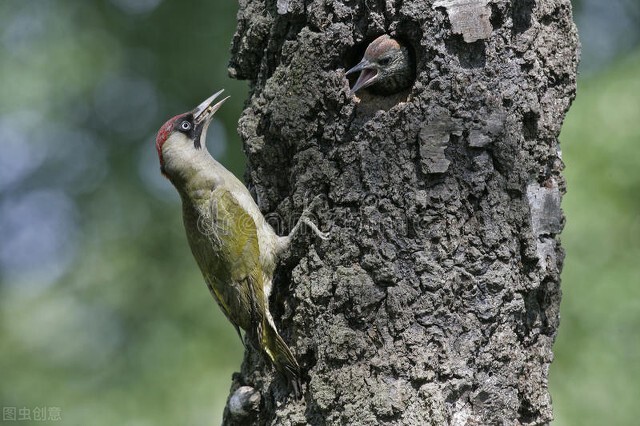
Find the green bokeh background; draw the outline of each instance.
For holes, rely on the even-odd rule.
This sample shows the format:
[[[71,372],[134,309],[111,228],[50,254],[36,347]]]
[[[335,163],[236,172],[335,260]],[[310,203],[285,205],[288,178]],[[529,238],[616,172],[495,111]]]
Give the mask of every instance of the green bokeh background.
[[[33,417],[35,407],[60,407],[63,424],[134,425],[219,424],[232,373],[241,366],[242,344],[211,298],[190,255],[182,229],[179,198],[159,173],[153,144],[155,132],[167,117],[191,108],[221,87],[231,96],[210,131],[210,150],[237,175],[244,173],[241,144],[235,130],[247,92],[247,84],[227,78],[228,51],[235,26],[235,1],[185,2],[154,0],[1,0],[0,9],[0,285],[0,407],[27,408]],[[568,189],[563,205],[568,222],[562,238],[567,255],[563,276],[562,321],[550,375],[557,425],[636,425],[640,416],[640,197],[640,51],[637,47],[640,9],[633,0],[608,2],[606,14],[593,0],[575,3],[584,51],[578,97],[567,117],[561,137]]]

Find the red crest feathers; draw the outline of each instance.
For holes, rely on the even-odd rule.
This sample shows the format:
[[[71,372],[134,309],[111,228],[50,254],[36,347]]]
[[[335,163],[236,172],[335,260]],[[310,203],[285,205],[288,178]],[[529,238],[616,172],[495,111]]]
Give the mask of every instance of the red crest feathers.
[[[166,122],[160,129],[157,134],[156,143],[155,142],[157,152],[161,167],[163,166],[162,146],[166,141],[172,132],[175,121],[186,114],[181,114],[173,117]]]

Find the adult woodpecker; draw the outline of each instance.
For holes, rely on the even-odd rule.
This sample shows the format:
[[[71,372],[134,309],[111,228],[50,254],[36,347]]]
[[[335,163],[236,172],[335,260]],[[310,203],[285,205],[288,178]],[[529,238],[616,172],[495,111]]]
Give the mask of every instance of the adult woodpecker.
[[[351,90],[351,94],[368,86],[373,93],[389,95],[410,87],[414,79],[414,68],[409,50],[396,40],[385,34],[380,36],[370,43],[366,49],[362,61],[346,72],[347,75],[357,72],[361,73]]]
[[[183,220],[190,248],[211,293],[238,333],[243,329],[253,345],[261,350],[276,368],[288,378],[296,395],[300,396],[300,366],[277,330],[269,309],[269,298],[272,288],[272,278],[278,257],[286,250],[303,223],[310,227],[319,238],[327,238],[307,216],[309,212],[305,211],[288,236],[278,236],[267,222],[245,186],[230,172],[212,157],[205,146],[207,130],[215,113],[227,98],[214,104],[214,100],[221,94],[221,90],[204,101],[193,110],[173,117],[162,126],[157,135],[156,146],[162,174],[168,178],[180,195],[183,209]]]

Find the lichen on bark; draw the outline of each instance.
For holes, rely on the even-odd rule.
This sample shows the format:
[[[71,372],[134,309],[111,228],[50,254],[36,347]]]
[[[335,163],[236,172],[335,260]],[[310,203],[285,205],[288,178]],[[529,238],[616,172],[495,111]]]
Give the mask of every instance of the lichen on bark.
[[[238,126],[248,158],[247,180],[255,189],[263,212],[293,219],[316,194],[326,195],[326,206],[317,213],[322,227],[331,227],[331,238],[326,242],[303,237],[278,269],[271,304],[277,325],[305,371],[303,400],[290,398],[286,385],[251,347],[247,347],[241,372],[233,376],[232,393],[242,385],[260,392],[259,408],[241,417],[226,410],[224,424],[380,424],[425,425],[546,424],[553,418],[547,378],[559,318],[560,276],[563,255],[558,238],[564,221],[558,204],[564,189],[558,136],[564,116],[574,96],[578,46],[569,0],[489,2],[491,32],[471,43],[455,32],[446,11],[422,0],[385,1],[241,0],[230,65],[230,75],[250,81],[250,96]],[[365,94],[359,99],[350,96],[344,70],[355,63],[368,42],[385,32],[408,43],[415,53],[417,78],[410,91],[387,97]]]

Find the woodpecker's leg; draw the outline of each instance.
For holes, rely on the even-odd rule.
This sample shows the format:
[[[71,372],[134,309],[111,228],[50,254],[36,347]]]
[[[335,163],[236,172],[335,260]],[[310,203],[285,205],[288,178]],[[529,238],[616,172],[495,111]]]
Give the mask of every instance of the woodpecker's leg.
[[[320,195],[314,199],[314,200],[303,212],[295,225],[287,236],[281,237],[279,239],[279,246],[278,253],[281,253],[287,249],[288,249],[291,243],[296,236],[302,229],[303,224],[312,230],[314,234],[323,240],[327,240],[329,237],[329,232],[322,232],[314,222],[309,218],[316,203],[316,201],[320,199]]]
[[[298,221],[292,230],[287,238],[292,239],[298,234],[301,229],[301,225],[304,224],[312,230],[317,236],[323,240],[328,239],[329,233],[322,232],[313,221],[306,216],[303,214]]]
[[[296,224],[289,234],[289,238],[292,239],[300,231],[302,223],[306,225],[320,238],[324,240],[328,239],[329,233],[322,232],[317,226],[309,217],[317,204],[322,201],[323,197],[324,196],[318,195],[313,200],[304,210]]]

